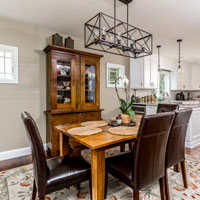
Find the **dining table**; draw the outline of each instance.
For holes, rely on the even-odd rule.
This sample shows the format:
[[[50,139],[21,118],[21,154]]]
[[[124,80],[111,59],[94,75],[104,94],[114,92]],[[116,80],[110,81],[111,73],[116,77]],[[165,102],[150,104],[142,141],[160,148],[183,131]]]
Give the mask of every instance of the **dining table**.
[[[135,129],[134,133],[130,135],[117,135],[109,132],[110,125],[106,125],[102,127],[101,126],[102,132],[92,135],[86,136],[82,136],[71,134],[68,132],[71,128],[80,127],[81,127],[81,123],[67,124],[60,125],[55,127],[59,132],[60,157],[61,156],[70,155],[70,151],[69,138],[73,139],[77,142],[83,145],[91,150],[91,169],[92,191],[92,199],[95,200],[102,200],[104,199],[105,189],[105,150],[128,143],[134,142],[135,138],[136,140],[138,130],[140,125],[140,121],[142,117],[141,115],[136,115],[136,124],[133,128]]]

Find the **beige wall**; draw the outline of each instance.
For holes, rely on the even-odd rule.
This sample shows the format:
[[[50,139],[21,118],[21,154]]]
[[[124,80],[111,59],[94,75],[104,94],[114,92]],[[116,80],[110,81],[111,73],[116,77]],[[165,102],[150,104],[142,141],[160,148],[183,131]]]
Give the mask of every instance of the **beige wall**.
[[[19,47],[19,84],[15,85],[7,84],[0,84],[0,152],[6,151],[19,148],[27,147],[28,145],[27,137],[20,117],[20,113],[25,110],[31,113],[38,125],[44,144],[46,131],[45,124],[46,123],[45,118],[44,111],[46,107],[46,58],[43,49],[50,41],[50,37],[54,32],[43,29],[38,27],[0,18],[0,44],[11,45]],[[129,59],[122,57],[109,54],[105,54],[104,58],[101,61],[101,108],[106,109],[103,113],[103,118],[107,118],[115,116],[119,113],[118,107],[119,107],[118,101],[115,92],[113,88],[106,88],[106,62],[109,62],[119,64],[124,64],[126,67],[126,74],[128,74]],[[75,48],[77,49],[89,51],[85,49],[84,50],[83,41],[79,39],[75,39]],[[123,90],[119,92],[123,95]]]

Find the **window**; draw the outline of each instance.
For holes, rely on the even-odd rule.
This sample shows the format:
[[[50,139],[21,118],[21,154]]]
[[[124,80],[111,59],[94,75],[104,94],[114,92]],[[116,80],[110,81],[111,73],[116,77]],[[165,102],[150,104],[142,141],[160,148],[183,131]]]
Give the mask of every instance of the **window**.
[[[114,64],[110,63],[107,63],[107,87],[115,87],[115,80],[120,77],[123,77],[124,76],[125,66],[123,65]],[[120,78],[117,82],[117,87],[122,88],[124,87],[121,79]]]
[[[0,83],[8,83],[17,84],[18,82],[18,48],[13,46],[1,45],[0,43]]]
[[[160,84],[159,91],[159,95],[165,97],[169,97],[170,93],[170,72],[166,71],[161,71],[160,74],[160,82],[159,86]]]

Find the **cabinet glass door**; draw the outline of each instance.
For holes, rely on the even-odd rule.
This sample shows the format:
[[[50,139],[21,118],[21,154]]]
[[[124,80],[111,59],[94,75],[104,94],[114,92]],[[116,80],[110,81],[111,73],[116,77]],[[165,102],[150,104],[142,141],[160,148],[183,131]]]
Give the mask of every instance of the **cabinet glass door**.
[[[86,63],[85,68],[85,103],[95,103],[96,101],[96,66],[94,65],[87,65]]]
[[[98,59],[90,58],[83,57],[81,60],[81,74],[82,80],[81,93],[82,95],[81,99],[82,105],[81,103],[82,109],[97,109],[99,106],[99,69],[100,71],[99,65],[99,61]]]
[[[73,56],[62,54],[55,54],[53,58],[54,66],[53,64],[54,68],[53,71],[55,75],[53,79],[55,82],[55,84],[52,84],[52,90],[54,91],[52,101],[53,99],[53,109],[72,111],[76,106],[76,95],[75,74],[75,59]]]
[[[56,70],[57,74],[57,104],[70,104],[71,102],[71,62],[65,61],[59,61],[58,59],[57,64]]]

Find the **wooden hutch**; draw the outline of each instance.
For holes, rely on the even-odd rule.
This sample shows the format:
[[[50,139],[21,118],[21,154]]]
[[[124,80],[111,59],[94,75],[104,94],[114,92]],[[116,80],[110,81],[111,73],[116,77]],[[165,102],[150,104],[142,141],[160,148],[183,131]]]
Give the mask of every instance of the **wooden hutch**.
[[[57,156],[59,152],[59,133],[53,127],[57,125],[68,123],[74,123],[92,120],[101,120],[100,97],[100,58],[104,56],[95,54],[57,46],[52,45],[48,45],[44,50],[47,55],[47,110],[45,111],[47,118],[47,133],[46,133],[48,149],[51,151],[51,156]]]

